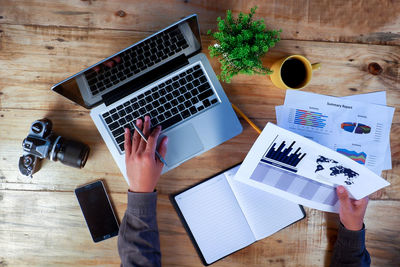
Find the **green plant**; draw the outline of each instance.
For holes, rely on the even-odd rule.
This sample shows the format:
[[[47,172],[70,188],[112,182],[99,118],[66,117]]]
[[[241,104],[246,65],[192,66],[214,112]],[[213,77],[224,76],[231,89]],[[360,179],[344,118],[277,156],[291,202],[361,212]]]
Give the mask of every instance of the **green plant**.
[[[217,18],[218,26],[218,31],[213,33],[210,29],[207,34],[212,36],[217,41],[217,45],[209,45],[210,57],[217,57],[221,65],[221,73],[217,77],[221,80],[229,83],[234,75],[241,74],[273,74],[270,69],[262,65],[261,58],[264,54],[280,40],[280,36],[281,30],[267,30],[263,19],[257,20],[252,20],[257,7],[251,8],[250,14],[244,14],[240,12],[236,20],[232,15],[231,10],[227,10],[225,19]]]

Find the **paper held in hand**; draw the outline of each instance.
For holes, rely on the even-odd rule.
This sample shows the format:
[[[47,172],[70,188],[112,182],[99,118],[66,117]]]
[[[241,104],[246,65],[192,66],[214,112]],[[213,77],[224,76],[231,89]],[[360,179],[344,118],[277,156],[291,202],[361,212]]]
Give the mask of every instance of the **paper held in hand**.
[[[236,174],[235,179],[255,187],[303,205],[325,211],[338,212],[339,204],[335,189],[337,185],[344,185],[353,199],[360,199],[390,184],[389,183],[362,165],[343,155],[308,139],[272,124],[268,123],[256,141]]]

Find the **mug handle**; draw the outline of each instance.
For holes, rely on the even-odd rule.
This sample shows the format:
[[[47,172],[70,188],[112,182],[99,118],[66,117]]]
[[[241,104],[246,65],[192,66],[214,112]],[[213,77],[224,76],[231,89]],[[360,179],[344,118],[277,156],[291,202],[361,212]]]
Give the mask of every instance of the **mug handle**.
[[[313,63],[315,64],[311,64],[313,72],[315,70],[319,70],[321,66],[321,64],[319,63]]]

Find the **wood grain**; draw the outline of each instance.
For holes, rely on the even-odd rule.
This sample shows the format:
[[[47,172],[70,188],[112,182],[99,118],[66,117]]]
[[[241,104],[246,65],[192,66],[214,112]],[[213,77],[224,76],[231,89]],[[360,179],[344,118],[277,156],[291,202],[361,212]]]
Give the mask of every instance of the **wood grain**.
[[[0,204],[2,209],[8,211],[0,215],[0,258],[1,266],[25,266],[28,260],[30,266],[46,266],[63,265],[85,266],[89,265],[102,266],[118,266],[119,260],[117,249],[117,237],[96,244],[92,242],[83,217],[73,192],[36,192],[28,191],[0,190]],[[336,236],[337,218],[335,214],[326,213],[306,208],[307,218],[224,259],[216,263],[215,266],[328,266]],[[400,201],[378,201],[370,201],[365,221],[367,228],[366,245],[372,256],[373,266],[396,266],[400,252],[397,245],[400,241],[400,237],[397,228],[400,223]],[[201,263],[190,241],[166,195],[160,195],[158,203],[158,218],[160,234],[163,266],[201,266]],[[126,193],[112,193],[110,196],[120,221],[127,205]],[[376,218],[385,217],[389,208],[392,214],[390,218],[378,222]]]
[[[21,110],[11,109],[9,110],[0,110],[0,156],[0,182],[0,189],[19,190],[73,191],[76,187],[96,179],[104,179],[109,182],[109,188],[111,192],[126,192],[127,185],[105,144],[93,123],[88,113],[83,112],[67,111]],[[53,121],[53,129],[56,134],[86,143],[92,148],[86,166],[82,170],[69,167],[57,162],[52,162],[48,160],[43,160],[41,170],[35,174],[33,179],[20,175],[18,168],[18,159],[22,154],[21,143],[28,133],[30,125],[35,119],[46,117]],[[243,133],[223,144],[199,156],[184,163],[177,168],[163,175],[158,184],[158,190],[164,194],[170,194],[179,191],[234,165],[242,161],[256,139],[258,134],[244,121],[240,121],[244,128]],[[392,148],[393,170],[383,172],[383,177],[389,181],[392,185],[379,191],[373,198],[380,199],[400,200],[400,170],[399,166],[400,158],[400,123],[392,125]],[[274,114],[264,114],[265,118],[254,120],[261,128],[269,121],[275,122]]]
[[[257,18],[265,18],[268,28],[283,29],[282,41],[263,58],[264,65],[269,66],[276,60],[290,54],[301,54],[322,65],[321,69],[313,74],[313,79],[305,91],[338,96],[386,90],[388,104],[397,108],[391,129],[392,169],[381,175],[392,184],[372,195],[365,219],[367,230],[366,243],[372,258],[372,266],[398,266],[400,235],[400,115],[400,2],[396,0],[345,0],[229,1],[180,1],[74,0],[70,1],[22,0],[0,0],[0,267],[11,266],[119,266],[116,238],[97,244],[92,243],[73,191],[78,186],[99,179],[105,182],[120,221],[126,208],[126,183],[89,116],[89,111],[49,91],[52,85],[193,12],[199,15],[204,52],[208,56],[207,46],[214,42],[203,34],[209,29],[215,29],[217,16],[224,16],[225,9],[232,9],[236,14],[258,4]],[[243,133],[223,144],[191,160],[162,176],[157,187],[159,194],[158,217],[164,266],[202,266],[200,261],[168,198],[169,194],[179,191],[242,161],[257,137],[256,132],[242,120]],[[328,266],[337,232],[337,215],[306,208],[307,218],[218,262],[214,266]],[[58,162],[42,161],[41,170],[31,179],[19,174],[17,164],[22,151],[21,143],[33,121],[47,116],[54,122],[54,133],[89,144],[91,151],[88,162],[82,170],[71,168]],[[239,75],[230,84],[222,83],[230,100],[238,106],[261,128],[269,121],[275,122],[275,106],[283,104],[285,92],[274,87],[268,77]],[[380,75],[371,75],[366,67],[373,62],[377,63],[384,69]],[[209,59],[216,73],[220,66],[216,59]]]
[[[194,13],[198,14],[202,33],[216,28],[216,18],[220,16],[224,17],[226,9],[232,9],[235,15],[240,11],[249,12],[250,8],[257,5],[258,9],[255,17],[265,19],[268,28],[283,30],[282,39],[288,39],[322,41],[380,44],[400,44],[400,16],[400,2],[396,0],[353,0],[349,1],[341,0],[330,1],[326,0],[248,1],[244,0],[234,1],[225,0],[217,1],[190,1],[176,0],[138,1],[116,0],[111,1],[101,0],[66,1],[60,0],[49,1],[43,0],[35,0],[23,1],[23,5],[17,3],[13,0],[0,0],[0,23],[49,26],[77,27],[89,29],[114,29],[155,32],[183,17]]]
[[[66,110],[85,110],[80,107],[49,91],[52,85],[143,38],[147,34],[124,31],[96,30],[88,31],[84,29],[6,25],[1,25],[3,31],[0,46],[0,91],[0,108],[23,108],[27,106],[33,109]],[[396,106],[400,97],[399,85],[400,81],[400,47],[394,46],[383,46],[352,44],[339,44],[323,42],[297,41],[280,41],[277,46],[270,51],[264,59],[264,65],[269,66],[276,60],[290,54],[302,54],[309,58],[311,62],[318,62],[322,63],[322,68],[315,72],[312,80],[306,91],[339,96],[377,91],[386,90],[388,95],[388,105]],[[231,84],[222,84],[232,102],[245,108],[251,118],[263,118],[266,111],[273,111],[274,106],[283,103],[285,91],[275,88],[267,76],[251,76],[241,75],[234,78]],[[382,74],[376,76],[369,73],[366,68],[372,62],[377,62],[383,69]],[[212,66],[218,74],[220,66],[216,59],[211,59]],[[211,39],[206,37],[202,39],[204,48],[211,44]],[[395,121],[399,122],[398,117],[400,111],[396,111]],[[208,56],[208,51],[204,49],[204,53]],[[57,38],[64,38],[62,43]]]

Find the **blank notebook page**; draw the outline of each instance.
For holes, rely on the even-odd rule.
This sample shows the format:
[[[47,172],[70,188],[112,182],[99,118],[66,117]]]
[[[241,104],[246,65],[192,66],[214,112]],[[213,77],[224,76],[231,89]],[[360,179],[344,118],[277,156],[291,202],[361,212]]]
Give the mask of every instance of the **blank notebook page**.
[[[254,242],[255,238],[251,230],[224,175],[221,174],[186,191],[176,196],[175,199],[207,263],[211,263]]]
[[[256,239],[257,240],[267,237],[287,226],[303,218],[304,215],[298,204],[287,200],[256,188],[235,180],[233,178],[236,172],[240,168],[238,166],[226,173],[227,178],[235,194],[237,200],[253,232]]]

